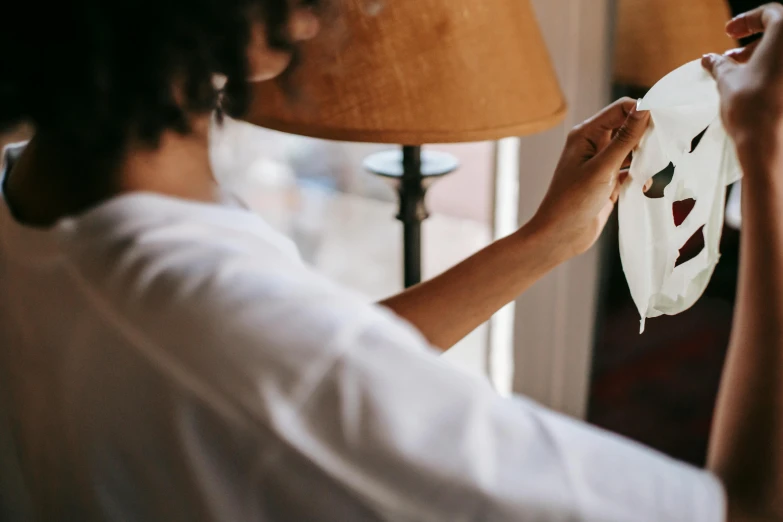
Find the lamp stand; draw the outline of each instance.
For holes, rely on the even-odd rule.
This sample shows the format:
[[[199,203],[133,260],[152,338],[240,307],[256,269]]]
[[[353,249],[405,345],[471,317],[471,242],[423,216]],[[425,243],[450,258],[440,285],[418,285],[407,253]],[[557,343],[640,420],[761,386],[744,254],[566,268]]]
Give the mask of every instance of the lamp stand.
[[[430,216],[426,206],[426,192],[433,182],[459,168],[459,162],[453,155],[432,151],[423,151],[421,146],[406,146],[398,150],[386,151],[371,155],[364,162],[365,170],[390,180],[397,191],[399,199],[399,212],[397,217],[403,224],[404,285],[407,289],[421,282],[422,246],[421,223]]]

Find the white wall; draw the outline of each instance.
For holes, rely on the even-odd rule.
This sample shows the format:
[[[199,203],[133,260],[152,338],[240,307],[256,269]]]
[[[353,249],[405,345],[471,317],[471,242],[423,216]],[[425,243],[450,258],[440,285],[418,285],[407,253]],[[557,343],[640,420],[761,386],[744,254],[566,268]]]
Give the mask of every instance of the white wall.
[[[579,418],[585,416],[594,331],[599,263],[599,249],[595,248],[588,253],[558,268],[522,296],[516,304],[514,366],[514,391],[529,396],[547,406]],[[610,82],[609,67],[612,1],[608,0],[532,0],[570,109],[565,123],[546,133],[522,139],[520,154],[520,218],[523,223],[531,217],[544,195],[569,129],[593,114],[609,102]]]

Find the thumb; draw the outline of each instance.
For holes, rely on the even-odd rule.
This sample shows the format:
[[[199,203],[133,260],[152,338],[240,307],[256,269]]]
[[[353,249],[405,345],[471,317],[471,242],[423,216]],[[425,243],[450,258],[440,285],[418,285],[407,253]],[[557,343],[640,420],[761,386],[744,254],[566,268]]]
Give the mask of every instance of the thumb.
[[[634,107],[629,114],[624,124],[620,128],[608,146],[604,149],[595,157],[593,161],[600,165],[599,171],[609,170],[613,174],[618,171],[626,159],[636,147],[644,135],[648,125],[649,119],[649,111],[639,111]]]
[[[723,77],[738,65],[736,60],[729,56],[714,54],[708,54],[703,56],[702,61],[702,65],[713,77],[720,84]]]

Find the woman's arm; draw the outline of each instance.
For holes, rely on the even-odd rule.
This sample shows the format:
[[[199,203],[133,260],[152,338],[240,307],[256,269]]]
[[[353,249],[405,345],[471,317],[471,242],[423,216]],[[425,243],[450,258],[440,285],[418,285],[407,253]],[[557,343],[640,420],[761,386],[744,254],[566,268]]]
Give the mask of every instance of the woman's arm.
[[[730,346],[716,412],[709,462],[710,468],[723,479],[736,513],[777,515],[772,520],[783,520],[783,272],[783,157],[746,168],[746,176],[743,182],[743,229],[741,239],[741,261],[736,309]],[[772,187],[758,180],[772,180],[778,178]]]
[[[446,350],[487,320],[502,307],[514,299],[564,259],[553,236],[545,231],[539,231],[528,225],[510,236],[496,242],[439,276],[410,289],[381,303],[416,326],[433,346]]]
[[[738,296],[730,347],[717,407],[708,465],[724,482],[729,497],[730,521],[783,520],[783,67],[783,6],[771,4],[734,19],[728,26],[729,35],[740,38],[767,31],[757,48],[722,57],[712,55],[704,58],[705,64],[718,80],[723,104],[723,118],[727,129],[734,139],[745,175],[743,182],[743,223]]]
[[[550,270],[564,261],[587,250],[597,240],[616,202],[620,182],[619,173],[646,130],[648,113],[636,113],[634,100],[624,99],[613,104],[591,119],[575,128],[570,135],[547,196],[533,220],[511,236],[496,242],[443,274],[381,303],[416,326],[434,346],[446,350],[491,317],[497,311],[518,296]]]

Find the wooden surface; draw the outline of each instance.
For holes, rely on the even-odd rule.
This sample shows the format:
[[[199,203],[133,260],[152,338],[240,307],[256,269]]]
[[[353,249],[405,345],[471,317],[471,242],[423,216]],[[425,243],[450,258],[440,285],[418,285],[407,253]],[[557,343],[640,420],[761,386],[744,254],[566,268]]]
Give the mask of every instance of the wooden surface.
[[[248,120],[266,127],[296,134],[347,141],[415,144],[480,141],[534,133],[556,125],[563,117],[566,107],[531,7],[528,0],[387,0],[379,14],[370,15],[360,7],[366,0],[346,0],[340,3],[342,27],[332,27],[327,24],[319,37],[303,47],[303,62],[291,80],[299,92],[295,102],[285,98],[280,80],[258,85]],[[343,31],[344,37],[337,44],[333,31]]]
[[[729,6],[725,0],[617,0],[617,14],[616,39],[614,53],[614,81],[622,85],[649,88],[671,71],[688,62],[700,58],[703,54],[712,52],[721,53],[737,45],[724,31],[725,23],[731,18]]]

